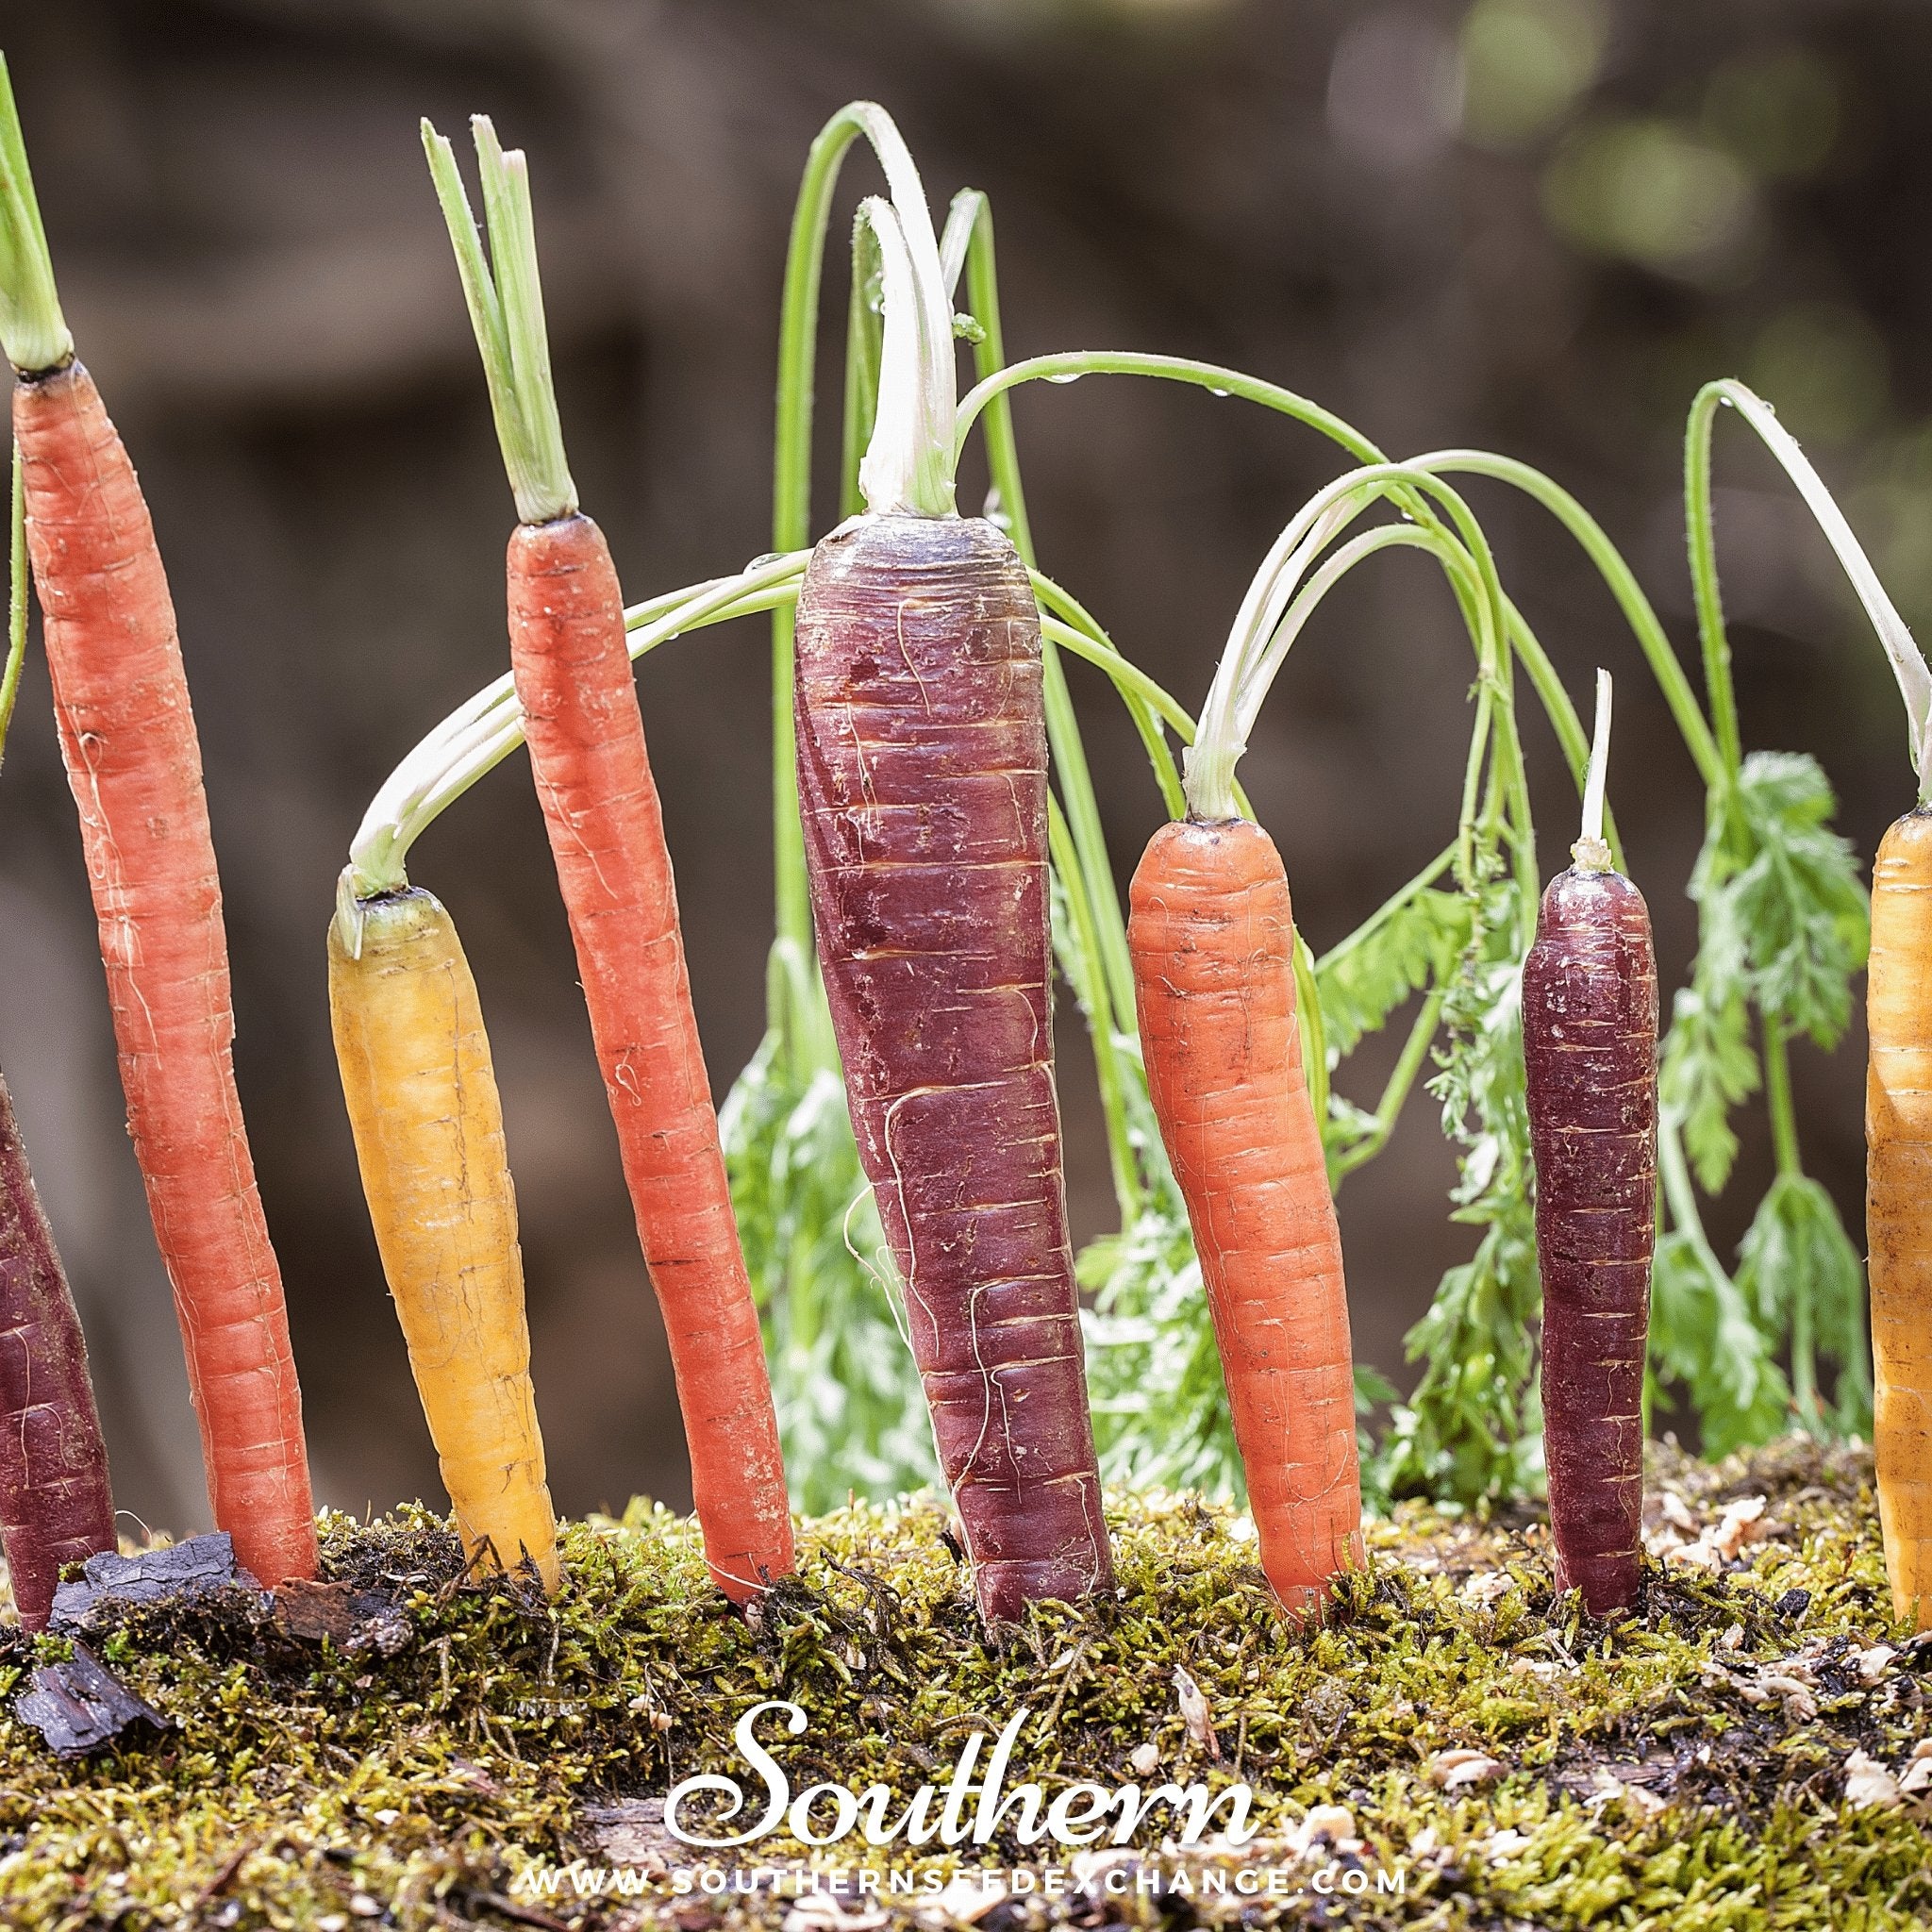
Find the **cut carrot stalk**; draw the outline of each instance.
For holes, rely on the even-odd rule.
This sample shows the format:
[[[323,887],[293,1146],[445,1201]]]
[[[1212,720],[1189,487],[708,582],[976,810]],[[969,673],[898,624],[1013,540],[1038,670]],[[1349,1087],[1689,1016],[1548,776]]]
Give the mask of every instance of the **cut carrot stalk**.
[[[476,989],[452,921],[432,894],[408,888],[355,904],[330,926],[328,948],[332,1027],[366,1198],[421,1398],[466,1553],[504,1571],[531,1563],[549,1592],[561,1574],[531,1379],[521,1256],[498,1092]]]
[[[1650,1273],[1656,1233],[1658,995],[1648,909],[1637,887],[1614,868],[1602,831],[1610,708],[1609,675],[1600,672],[1596,732],[1574,866],[1552,881],[1542,898],[1538,928],[1523,974],[1523,1023],[1527,1107],[1536,1178],[1536,1235],[1543,1294],[1541,1380],[1549,1507],[1559,1589],[1578,1588],[1591,1615],[1628,1608],[1640,1588],[1644,1372],[1647,1354]]]
[[[630,665],[619,581],[602,530],[577,508],[551,387],[525,156],[502,151],[487,118],[474,122],[491,249],[488,262],[447,142],[425,123],[424,139],[458,254],[521,522],[509,541],[508,578],[512,674],[643,1254],[663,1313],[690,1453],[694,1505],[714,1581],[733,1600],[747,1600],[793,1569],[794,1550],[782,1457],[755,1301],[741,1246],[690,988],[669,851]]]
[[[28,539],[45,620],[45,643],[64,762],[79,811],[135,1149],[181,1325],[215,1524],[232,1534],[240,1559],[265,1584],[314,1574],[317,1552],[299,1397],[278,1266],[267,1232],[234,1080],[228,958],[198,748],[166,576],[133,468],[61,319],[4,63],[0,63],[0,339],[19,375],[12,413],[24,461]]]

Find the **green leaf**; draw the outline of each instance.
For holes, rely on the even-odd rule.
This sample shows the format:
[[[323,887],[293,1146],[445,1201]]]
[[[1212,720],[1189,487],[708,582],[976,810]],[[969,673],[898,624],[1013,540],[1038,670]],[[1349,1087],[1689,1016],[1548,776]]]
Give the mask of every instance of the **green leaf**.
[[[1739,1148],[1738,1137],[1730,1124],[1730,1111],[1761,1084],[1757,1059],[1751,1041],[1749,1007],[1733,982],[1709,991],[1713,974],[1704,984],[1678,990],[1661,1056],[1660,1091],[1664,1103],[1679,1112],[1686,1149],[1700,1185],[1713,1196],[1725,1187]]]
[[[1837,803],[1824,773],[1807,754],[1757,752],[1744,760],[1737,798],[1754,850],[1728,887],[1749,954],[1755,994],[1764,1013],[1828,1048],[1837,1042],[1850,1016],[1850,977],[1863,963],[1869,941],[1869,905],[1849,842],[1828,826]]]
[[[1653,1269],[1650,1341],[1652,1357],[1664,1375],[1682,1385],[1698,1415],[1705,1455],[1714,1458],[1739,1448],[1769,1441],[1790,1425],[1790,1390],[1773,1354],[1773,1343],[1754,1320],[1749,1303],[1697,1235],[1674,1229],[1658,1240]]]
[[[1838,1403],[1833,1421],[1841,1430],[1870,1433],[1871,1387],[1864,1331],[1865,1271],[1829,1195],[1816,1180],[1802,1174],[1782,1174],[1774,1178],[1740,1246],[1736,1287],[1766,1336],[1774,1343],[1793,1335],[1801,1317],[1814,1345],[1839,1364]]]
[[[1541,1297],[1535,1251],[1521,1034],[1521,968],[1517,889],[1509,876],[1496,874],[1483,883],[1471,903],[1470,939],[1444,1004],[1449,1041],[1429,1089],[1441,1101],[1444,1133],[1461,1148],[1458,1181],[1452,1192],[1456,1220],[1485,1230],[1471,1260],[1445,1273],[1427,1313],[1407,1338],[1407,1357],[1427,1363],[1408,1404],[1398,1410],[1375,1463],[1374,1478],[1393,1495],[1423,1493],[1465,1504],[1534,1491],[1541,1472],[1540,1407],[1534,1394],[1534,1328]]]
[[[1185,1211],[1171,1183],[1149,1191],[1147,1205],[1132,1225],[1084,1249],[1079,1263],[1080,1283],[1095,1292],[1094,1306],[1084,1314],[1094,1425],[1103,1476],[1111,1482],[1196,1489],[1210,1495],[1242,1499],[1246,1487],[1228,1413],[1221,1359]]]
[[[775,1405],[794,1506],[815,1514],[841,1506],[850,1491],[880,1499],[939,1481],[924,1393],[905,1338],[896,1278],[854,1141],[841,1073],[826,1045],[830,1028],[800,1026],[799,1066],[791,1072],[776,1034],[769,1034],[721,1108],[720,1123],[735,1212],[764,1329]]]
[[[1397,903],[1392,911],[1378,914],[1315,964],[1315,976],[1325,1029],[1331,1068],[1350,1052],[1364,1035],[1381,1029],[1391,1014],[1416,991],[1448,979],[1470,937],[1472,912],[1467,894],[1425,888]]]

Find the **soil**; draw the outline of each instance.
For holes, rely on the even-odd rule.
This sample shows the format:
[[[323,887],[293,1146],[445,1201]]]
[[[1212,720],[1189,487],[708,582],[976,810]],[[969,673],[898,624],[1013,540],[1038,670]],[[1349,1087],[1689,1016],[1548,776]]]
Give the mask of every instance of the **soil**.
[[[1052,1606],[990,1641],[934,1501],[856,1506],[803,1525],[800,1573],[745,1616],[710,1591],[691,1524],[649,1505],[566,1528],[567,1588],[552,1605],[521,1581],[467,1575],[447,1523],[422,1509],[373,1522],[325,1518],[325,1590],[271,1600],[242,1588],[97,1610],[85,1646],[167,1729],[138,1723],[87,1757],[60,1759],[15,1708],[34,1672],[71,1658],[73,1640],[0,1633],[0,1920],[18,1927],[673,1926],[676,1932],[843,1932],[968,1923],[997,1932],[1058,1924],[1726,1928],[1922,1925],[1932,1914],[1932,1726],[1924,1694],[1932,1650],[1891,1623],[1866,1453],[1792,1441],[1710,1469],[1663,1446],[1651,1472],[1645,1597],[1636,1615],[1598,1624],[1552,1588],[1544,1523],[1529,1508],[1459,1519],[1413,1502],[1371,1526],[1371,1560],[1321,1629],[1295,1630],[1273,1607],[1242,1518],[1188,1496],[1110,1497],[1121,1591],[1085,1608]],[[802,1844],[786,1827],[735,1851],[681,1844],[664,1826],[665,1791],[695,1773],[731,1773],[748,1794],[734,1826],[691,1805],[684,1827],[722,1835],[763,1811],[766,1789],[732,1743],[741,1714],[767,1698],[802,1708],[800,1735],[769,1712],[757,1729],[798,1793],[818,1781],[890,1790],[871,1814],[895,1821],[922,1784],[944,1790],[974,1733],[983,1748],[1024,1708],[1004,1788],[1251,1788],[1253,1840],[1231,1843],[1224,1798],[1198,1844],[1180,1842],[1181,1808],[1160,1800],[1126,1845],[1023,1843],[1017,1805],[986,1844]],[[824,1834],[841,1802],[823,1792],[800,1824]]]

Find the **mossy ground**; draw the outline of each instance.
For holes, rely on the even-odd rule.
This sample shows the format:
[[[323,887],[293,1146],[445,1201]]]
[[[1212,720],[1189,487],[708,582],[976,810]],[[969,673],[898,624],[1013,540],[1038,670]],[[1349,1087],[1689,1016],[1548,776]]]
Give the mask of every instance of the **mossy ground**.
[[[567,1530],[568,1590],[548,1608],[508,1584],[463,1582],[451,1533],[428,1512],[325,1524],[326,1574],[392,1592],[406,1607],[411,1641],[388,1658],[291,1637],[242,1601],[140,1614],[96,1648],[175,1727],[79,1763],[59,1761],[9,1712],[35,1644],[0,1632],[0,1924],[25,1928],[92,1926],[673,1925],[682,1932],[791,1919],[791,1932],[975,1911],[989,1931],[1061,1922],[1709,1927],[1918,1926],[1932,1917],[1932,1859],[1919,1798],[1869,1808],[1845,1803],[1845,1760],[1857,1750],[1899,1774],[1932,1724],[1917,1672],[1932,1664],[1890,1624],[1866,1458],[1792,1444],[1713,1471],[1667,1455],[1655,1476],[1705,1523],[1730,1498],[1767,1496],[1770,1531],[1718,1574],[1653,1565],[1641,1615],[1603,1625],[1551,1591],[1544,1531],[1533,1516],[1455,1522],[1412,1504],[1372,1529],[1373,1564],[1325,1629],[1300,1636],[1277,1620],[1237,1522],[1188,1499],[1114,1499],[1121,1599],[1084,1612],[1049,1607],[1001,1648],[985,1641],[933,1505],[848,1508],[806,1526],[800,1575],[749,1622],[710,1592],[689,1524],[647,1507]],[[771,1695],[798,1701],[810,1727],[780,1749],[796,1791],[814,1780],[943,1785],[966,1734],[1032,1708],[1008,1780],[1133,1782],[1151,1744],[1166,1778],[1253,1784],[1262,1839],[1219,1863],[1287,1871],[1274,1896],[1202,1895],[1208,1857],[1162,1857],[1151,1825],[1138,1857],[1197,1874],[1191,1893],[893,1901],[695,1896],[531,1897],[526,1866],[632,1857],[595,1814],[702,1769],[735,1769],[728,1732],[747,1704]],[[1486,1781],[1443,1790],[1439,1754],[1463,1749],[1501,1760]],[[1177,1704],[1177,1666],[1205,1692],[1222,1763]],[[1352,1814],[1303,1856],[1295,1833],[1318,1804]],[[995,1843],[965,1866],[1039,1863],[1038,1852]],[[750,1854],[764,1867],[807,1855],[777,1838]],[[1402,1892],[1376,1892],[1369,1874],[1401,1875]]]

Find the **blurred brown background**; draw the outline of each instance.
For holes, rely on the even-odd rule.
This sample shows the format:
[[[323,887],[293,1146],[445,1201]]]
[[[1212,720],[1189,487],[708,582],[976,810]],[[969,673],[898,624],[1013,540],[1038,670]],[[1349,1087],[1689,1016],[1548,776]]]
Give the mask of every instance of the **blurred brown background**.
[[[511,519],[474,349],[416,140],[423,112],[454,133],[476,108],[531,152],[565,426],[577,476],[636,597],[733,567],[765,547],[777,285],[794,182],[811,134],[842,100],[873,95],[901,119],[937,204],[969,182],[994,197],[1011,352],[1128,345],[1227,360],[1321,398],[1394,452],[1483,443],[1545,465],[1604,518],[1689,650],[1677,439],[1695,385],[1727,372],[1762,385],[1841,490],[1909,618],[1932,612],[1932,256],[1925,251],[1932,12],[1902,0],[71,0],[9,18],[5,34],[71,321],[140,464],[171,569],[200,722],[235,959],[242,1086],[291,1300],[320,1497],[350,1508],[441,1491],[365,1222],[328,1044],[322,936],[349,832],[395,756],[504,660],[501,547]],[[485,991],[524,1214],[536,1359],[558,1503],[574,1513],[641,1491],[688,1503],[679,1431],[534,803],[519,759],[461,804],[419,847],[413,871],[453,908]],[[122,1502],[179,1532],[207,1520],[178,1345],[125,1135],[77,841],[37,665],[29,673],[0,791],[0,1051],[87,1320]],[[1340,462],[1307,431],[1197,391],[1103,379],[1024,394],[1018,419],[1043,559],[1160,679],[1196,705],[1244,581],[1281,522]],[[1294,655],[1244,770],[1319,949],[1440,846],[1453,819],[1471,664],[1432,565],[1398,553],[1353,582]],[[721,1095],[758,1039],[769,916],[765,629],[747,624],[654,655],[641,675],[713,1080]],[[1890,679],[1818,538],[1767,460],[1732,430],[1722,441],[1722,545],[1749,743],[1811,748],[1826,762],[1861,853],[1911,794]],[[1674,982],[1693,942],[1683,886],[1700,832],[1700,793],[1640,658],[1586,564],[1526,504],[1479,491],[1507,580],[1579,697],[1597,661],[1621,675],[1614,793]],[[1385,1368],[1463,1236],[1443,1215],[1449,1166],[1426,1102],[1341,1199],[1359,1353]],[[1858,1227],[1860,1043],[1798,1052],[1807,1156]],[[1124,876],[1159,811],[1142,758],[1110,697],[1074,672]],[[1083,1236],[1107,1225],[1106,1167],[1076,1028],[1063,1030],[1074,1211]],[[1544,730],[1529,724],[1551,861],[1574,809]],[[1713,1228],[1733,1241],[1765,1174],[1755,1147]],[[1372,1041],[1343,1083],[1367,1099],[1387,1064]]]

